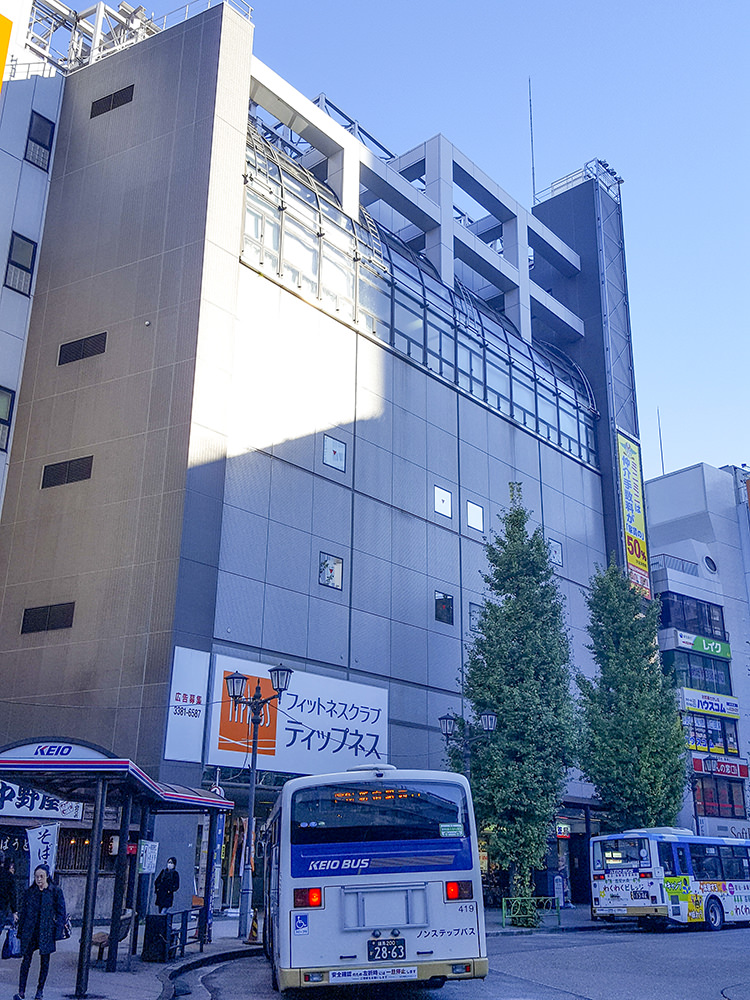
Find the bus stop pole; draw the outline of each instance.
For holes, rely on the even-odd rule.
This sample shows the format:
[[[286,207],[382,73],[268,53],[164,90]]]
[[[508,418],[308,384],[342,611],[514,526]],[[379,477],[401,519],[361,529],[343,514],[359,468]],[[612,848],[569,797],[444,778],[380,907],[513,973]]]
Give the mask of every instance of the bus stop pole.
[[[132,794],[127,793],[121,805],[121,818],[116,866],[113,893],[113,898],[106,966],[106,972],[115,972],[117,968],[117,958],[120,935],[121,917],[126,886],[127,864],[127,852],[132,805]]]
[[[93,821],[90,842],[90,854],[86,885],[83,919],[79,952],[75,998],[85,998],[87,994],[96,893],[99,868],[107,781],[100,777],[97,781],[94,808]]]

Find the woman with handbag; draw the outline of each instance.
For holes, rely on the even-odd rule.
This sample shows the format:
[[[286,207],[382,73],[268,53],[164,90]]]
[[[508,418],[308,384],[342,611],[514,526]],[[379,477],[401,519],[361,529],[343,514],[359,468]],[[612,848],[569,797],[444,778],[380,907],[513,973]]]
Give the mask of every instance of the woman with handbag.
[[[45,865],[38,865],[34,872],[34,883],[23,893],[19,913],[19,932],[22,958],[19,979],[19,989],[13,1000],[24,1000],[27,980],[34,951],[38,949],[40,957],[40,969],[35,1000],[43,1000],[43,991],[49,968],[50,954],[56,950],[55,941],[64,936],[64,929],[67,918],[65,902],[62,890],[49,880],[49,868]]]

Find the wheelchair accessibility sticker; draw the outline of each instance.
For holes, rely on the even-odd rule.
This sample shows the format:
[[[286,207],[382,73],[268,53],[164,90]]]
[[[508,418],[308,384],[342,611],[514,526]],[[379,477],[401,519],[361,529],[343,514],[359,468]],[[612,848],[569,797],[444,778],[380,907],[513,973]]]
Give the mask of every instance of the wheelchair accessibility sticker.
[[[295,914],[294,919],[294,935],[305,935],[309,934],[308,914]]]

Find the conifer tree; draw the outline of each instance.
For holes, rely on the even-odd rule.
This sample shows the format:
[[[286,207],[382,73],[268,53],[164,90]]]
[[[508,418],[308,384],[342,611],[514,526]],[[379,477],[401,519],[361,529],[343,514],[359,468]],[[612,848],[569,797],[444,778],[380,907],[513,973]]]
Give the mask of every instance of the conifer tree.
[[[615,829],[672,825],[682,805],[686,782],[686,744],[678,709],[673,678],[663,671],[657,643],[660,609],[658,600],[646,601],[612,559],[606,570],[597,569],[588,596],[590,648],[600,672],[591,680],[579,674],[581,721],[580,766],[586,777],[593,783]]]
[[[569,643],[564,621],[563,602],[556,583],[547,545],[540,527],[528,535],[529,511],[522,506],[521,484],[510,483],[510,506],[501,517],[501,530],[485,544],[489,570],[484,579],[489,588],[467,659],[464,690],[477,718],[484,711],[495,711],[498,720],[495,732],[471,741],[471,783],[479,828],[497,865],[511,871],[513,896],[531,896],[531,871],[543,867],[549,831],[562,794],[572,741],[572,702],[570,690]]]

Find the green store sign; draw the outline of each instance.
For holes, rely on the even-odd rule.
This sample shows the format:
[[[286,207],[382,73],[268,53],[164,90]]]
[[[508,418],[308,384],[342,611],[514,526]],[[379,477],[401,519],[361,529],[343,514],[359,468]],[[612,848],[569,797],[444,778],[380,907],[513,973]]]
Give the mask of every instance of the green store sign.
[[[731,659],[731,649],[729,643],[677,630],[677,641],[679,647],[689,649],[706,655],[718,657],[726,659]]]

